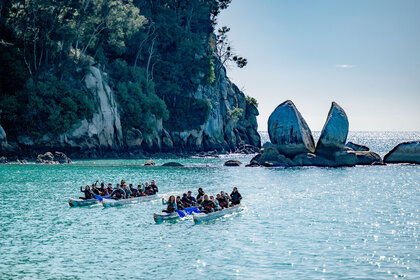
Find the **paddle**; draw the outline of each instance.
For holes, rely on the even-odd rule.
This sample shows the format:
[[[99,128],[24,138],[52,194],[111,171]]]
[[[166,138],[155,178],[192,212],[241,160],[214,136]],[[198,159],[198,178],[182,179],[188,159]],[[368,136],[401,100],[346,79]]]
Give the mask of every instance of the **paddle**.
[[[103,201],[103,199],[111,199],[111,197],[104,197],[94,194],[95,198],[99,200],[99,201]]]
[[[180,217],[183,218],[185,217],[185,214],[181,211],[177,209],[176,210],[177,212]]]

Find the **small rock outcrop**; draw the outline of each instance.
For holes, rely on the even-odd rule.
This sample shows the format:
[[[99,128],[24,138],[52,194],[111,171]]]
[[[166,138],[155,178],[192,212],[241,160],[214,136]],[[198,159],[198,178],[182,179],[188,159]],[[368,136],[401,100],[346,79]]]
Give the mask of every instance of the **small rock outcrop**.
[[[40,154],[37,156],[36,163],[39,164],[64,164],[71,163],[71,159],[64,154],[64,153],[56,151],[54,154],[50,152],[46,152],[45,154]]]
[[[5,156],[1,156],[3,157],[0,157],[0,164],[4,164],[8,163],[8,161],[6,157]]]
[[[164,167],[183,167],[184,165],[178,162],[167,162],[161,165]]]
[[[142,165],[147,166],[154,166],[157,164],[152,160],[148,160]]]
[[[347,116],[344,110],[336,103],[332,101],[332,104],[328,114],[327,119],[322,130],[321,134],[316,147],[317,153],[323,150],[343,150],[345,145],[348,133],[349,128],[349,124]]]
[[[295,106],[292,101],[288,100],[278,106],[269,117],[268,124],[268,131],[271,143],[276,146],[281,154],[291,157],[301,153],[310,153],[316,151],[312,134],[305,120]]]
[[[354,142],[348,142],[345,146],[352,149],[352,150],[357,151],[368,151],[370,150],[369,147],[353,143]]]
[[[420,164],[420,141],[411,141],[409,142],[404,142],[399,144],[395,147],[387,154],[385,155],[384,159],[384,163],[413,163]]]
[[[70,158],[65,154],[61,152],[57,152],[57,150],[54,154],[54,160],[59,162],[61,164],[67,164],[72,162]]]
[[[239,161],[235,160],[229,160],[225,162],[224,165],[225,166],[239,166],[243,164]]]
[[[354,154],[356,155],[357,159],[357,165],[366,165],[379,164],[383,164],[382,159],[378,154],[371,151],[355,151]]]

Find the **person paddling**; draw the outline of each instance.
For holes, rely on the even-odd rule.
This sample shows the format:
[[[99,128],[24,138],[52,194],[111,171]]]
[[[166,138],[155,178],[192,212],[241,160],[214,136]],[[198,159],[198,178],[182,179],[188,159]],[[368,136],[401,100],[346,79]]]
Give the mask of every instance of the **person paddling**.
[[[239,205],[242,198],[241,194],[238,191],[236,187],[234,187],[232,193],[230,194],[231,200],[232,205]]]
[[[109,197],[114,197],[114,195],[116,199],[121,199],[126,197],[126,194],[124,190],[122,189],[121,188],[119,184],[117,184],[116,189],[111,193]]]
[[[192,205],[197,205],[197,202],[196,197],[195,199],[192,195],[192,193],[193,192],[189,191],[187,193],[187,198],[188,202]]]
[[[197,202],[200,204],[201,203],[205,194],[202,188],[201,187],[198,189]]]
[[[155,185],[155,180],[151,180],[151,184],[150,185],[152,192],[152,194],[156,194],[158,192],[158,188],[156,184]]]
[[[80,191],[84,193],[85,197],[79,197],[82,199],[87,200],[85,199],[90,199],[94,198],[94,194],[91,190],[89,185],[86,185],[84,191],[82,186],[80,187]]]
[[[201,203],[201,206],[203,210],[203,212],[208,213],[213,212],[215,207],[215,206],[214,202],[210,200],[207,194],[205,194]]]
[[[172,213],[173,212],[176,210],[177,210],[177,204],[175,200],[175,196],[173,195],[171,195],[168,200],[169,201],[165,201],[163,197],[162,199],[162,203],[163,205],[167,205],[167,209],[162,210],[162,212]]]

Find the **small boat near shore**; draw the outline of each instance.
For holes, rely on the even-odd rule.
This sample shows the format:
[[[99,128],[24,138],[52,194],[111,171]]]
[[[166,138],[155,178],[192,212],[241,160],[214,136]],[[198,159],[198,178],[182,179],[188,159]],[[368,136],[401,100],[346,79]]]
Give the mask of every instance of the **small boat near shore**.
[[[101,203],[99,200],[95,199],[69,199],[69,201],[68,202],[71,207],[78,207],[93,206],[97,206],[101,204]]]
[[[242,210],[241,205],[236,205],[236,206],[225,208],[221,210],[213,212],[207,214],[202,212],[200,213],[194,213],[193,215],[193,219],[195,223],[200,223],[198,222],[206,221],[218,218],[228,214],[230,214],[241,211]]]
[[[144,196],[126,199],[117,199],[119,200],[113,199],[103,199],[102,204],[105,207],[112,207],[128,205],[132,204],[136,204],[141,202],[150,201],[155,199],[158,197],[155,193],[155,195]]]

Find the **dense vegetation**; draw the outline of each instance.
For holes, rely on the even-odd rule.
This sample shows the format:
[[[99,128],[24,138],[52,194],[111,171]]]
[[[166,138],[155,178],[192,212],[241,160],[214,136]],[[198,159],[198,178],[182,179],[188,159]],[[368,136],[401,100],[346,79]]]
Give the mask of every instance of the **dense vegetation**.
[[[243,68],[247,60],[237,56],[232,52],[226,37],[227,29],[214,30],[218,14],[230,4],[231,0],[87,0],[5,0],[0,3],[0,105],[2,124],[10,138],[26,135],[39,137],[47,133],[56,135],[65,131],[82,119],[90,117],[94,113],[96,100],[84,87],[83,78],[89,65],[93,64],[110,74],[109,81],[119,104],[123,129],[134,127],[146,132],[151,129],[150,115],[163,119],[166,126],[173,130],[183,130],[203,123],[207,117],[210,109],[208,101],[195,99],[191,96],[199,84],[212,84],[215,80],[215,53],[226,63],[230,61]]]

